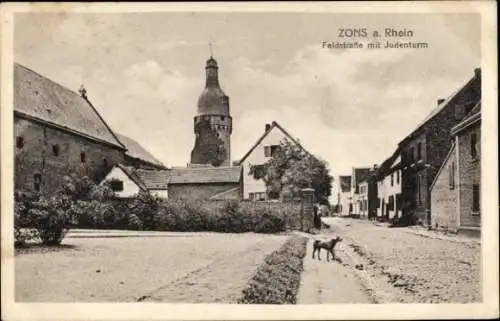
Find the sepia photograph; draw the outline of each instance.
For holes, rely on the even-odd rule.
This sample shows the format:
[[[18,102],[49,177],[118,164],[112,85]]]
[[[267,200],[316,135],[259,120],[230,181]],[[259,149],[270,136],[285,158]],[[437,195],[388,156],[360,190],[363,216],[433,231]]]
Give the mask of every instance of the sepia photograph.
[[[101,318],[150,319],[333,318],[498,317],[498,220],[496,15],[494,2],[458,3],[437,1],[431,4],[397,4],[288,3],[281,7],[271,3],[139,4],[7,4],[2,11],[2,88],[2,155],[2,319],[86,319]],[[172,315],[153,314],[164,305],[185,307]],[[245,314],[243,309],[269,309],[269,313]],[[272,308],[285,308],[273,317]],[[84,305],[74,309],[60,303]]]

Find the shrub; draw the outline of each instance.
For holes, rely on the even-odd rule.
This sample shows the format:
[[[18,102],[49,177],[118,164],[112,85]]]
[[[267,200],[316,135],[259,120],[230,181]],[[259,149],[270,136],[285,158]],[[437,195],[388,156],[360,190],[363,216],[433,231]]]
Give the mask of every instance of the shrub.
[[[129,205],[129,215],[134,215],[138,217],[141,221],[144,229],[147,230],[155,229],[155,216],[158,212],[163,199],[145,192],[140,192]]]
[[[32,203],[26,219],[30,228],[36,229],[38,238],[39,237],[43,244],[50,245],[56,245],[60,244],[68,231],[71,223],[71,216],[69,215],[72,202],[68,196],[61,193],[58,193],[49,197],[42,196],[36,201]]]
[[[300,283],[300,277],[303,270],[303,259],[306,253],[307,238],[295,236],[291,238],[278,250],[272,253],[265,258],[264,263],[260,266],[243,291],[242,296],[237,302],[251,304],[295,304]]]

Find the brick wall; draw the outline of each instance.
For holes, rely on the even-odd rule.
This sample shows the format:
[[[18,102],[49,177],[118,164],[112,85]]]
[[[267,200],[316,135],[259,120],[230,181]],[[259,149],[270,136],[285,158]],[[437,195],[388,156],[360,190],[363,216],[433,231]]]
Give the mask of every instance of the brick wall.
[[[475,125],[468,128],[461,132],[458,137],[458,141],[460,157],[459,162],[460,188],[460,226],[469,227],[481,227],[481,218],[480,213],[473,213],[473,184],[481,185],[480,172],[480,126],[478,122]],[[473,159],[471,155],[471,146],[470,142],[472,133],[476,133],[478,140],[479,153],[476,159]]]
[[[449,230],[455,232],[458,227],[458,177],[458,172],[456,166],[456,149],[454,148],[449,157],[446,161],[431,190],[431,206],[432,210],[431,215],[431,224],[433,228]],[[454,185],[450,187],[450,165],[455,163],[454,181]]]
[[[210,197],[223,192],[240,186],[240,183],[213,183],[209,184],[169,184],[168,189],[169,199],[197,199],[201,200],[210,198]],[[240,193],[237,193],[239,198]]]
[[[408,166],[411,164],[407,153],[421,141],[423,148],[422,157],[427,167],[416,167],[415,169],[403,171],[403,196],[404,202],[408,201],[413,203],[413,207],[420,222],[425,222],[425,210],[431,210],[431,195],[429,189],[452,144],[452,139],[450,135],[451,128],[459,123],[467,113],[481,98],[481,81],[480,72],[477,73],[462,90],[456,94],[448,104],[443,109],[424,124],[421,128],[401,142],[400,146],[403,153],[402,163],[403,167]],[[422,177],[424,185],[425,199],[420,205],[416,204],[416,188],[415,183],[419,179],[418,176]]]
[[[114,165],[123,161],[124,157],[123,151],[117,148],[110,147],[64,131],[45,126],[33,121],[15,117],[14,124],[15,176],[15,190],[34,191],[34,174],[40,174],[42,179],[41,192],[50,193],[60,188],[63,177],[72,173],[82,176],[87,176],[97,182],[104,178]],[[23,148],[16,148],[17,137],[23,137]],[[53,145],[59,145],[59,156],[53,156]],[[85,152],[85,163],[81,160],[81,152]],[[106,158],[107,165],[103,165]]]

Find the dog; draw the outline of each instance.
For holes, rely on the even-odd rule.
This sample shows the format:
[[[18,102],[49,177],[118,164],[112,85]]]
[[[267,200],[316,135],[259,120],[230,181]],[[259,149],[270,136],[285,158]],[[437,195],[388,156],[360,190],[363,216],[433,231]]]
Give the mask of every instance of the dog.
[[[327,261],[329,261],[329,257],[330,253],[332,255],[332,259],[335,259],[334,248],[338,242],[342,241],[342,239],[338,236],[328,241],[325,241],[315,240],[313,244],[313,251],[312,256],[313,260],[315,257],[315,253],[318,252],[318,260],[321,260],[320,255],[321,249],[325,249],[327,252]]]

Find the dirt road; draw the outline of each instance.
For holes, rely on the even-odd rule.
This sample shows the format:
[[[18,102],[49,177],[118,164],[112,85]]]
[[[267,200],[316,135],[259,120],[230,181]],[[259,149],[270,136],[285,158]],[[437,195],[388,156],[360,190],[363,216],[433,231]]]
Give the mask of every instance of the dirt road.
[[[289,236],[253,234],[183,233],[116,231],[74,231],[64,240],[65,248],[57,251],[32,251],[28,253],[15,255],[15,293],[16,301],[27,302],[119,302],[152,301],[193,303],[232,302],[240,295],[243,288],[266,255],[279,248]]]
[[[464,303],[481,302],[480,258],[481,254],[479,242],[450,237],[437,238],[429,234],[418,235],[408,228],[390,228],[375,225],[369,221],[341,218],[325,218],[325,222],[331,225],[330,229],[322,231],[316,238],[326,239],[334,235],[340,235],[343,239],[336,251],[341,262],[329,263],[311,260],[309,252],[305,260],[305,267],[300,303],[367,303],[367,301],[379,303],[394,303],[398,302],[417,303]]]

